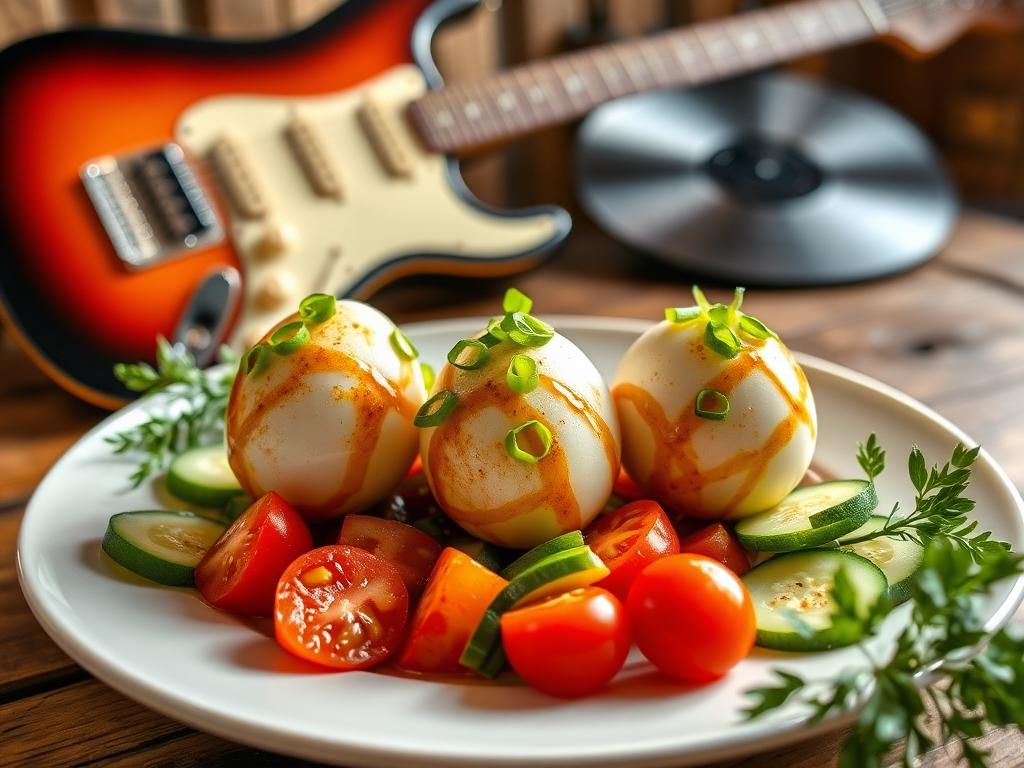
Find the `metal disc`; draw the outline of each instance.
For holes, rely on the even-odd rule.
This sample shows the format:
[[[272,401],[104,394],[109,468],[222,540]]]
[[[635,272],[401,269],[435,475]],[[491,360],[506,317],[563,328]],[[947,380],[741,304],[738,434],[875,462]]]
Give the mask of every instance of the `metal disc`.
[[[863,97],[774,72],[692,89],[655,92],[616,101],[597,109],[583,123],[577,138],[577,188],[583,207],[600,226],[624,243],[678,266],[724,280],[777,285],[813,285],[863,280],[910,268],[935,254],[948,238],[957,215],[957,197],[928,141],[913,125],[888,108]]]

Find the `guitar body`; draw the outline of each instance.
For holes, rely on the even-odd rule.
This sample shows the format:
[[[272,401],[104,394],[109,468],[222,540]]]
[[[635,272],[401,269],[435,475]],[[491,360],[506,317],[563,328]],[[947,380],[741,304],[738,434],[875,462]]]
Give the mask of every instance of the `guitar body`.
[[[156,335],[173,336],[199,285],[214,270],[233,267],[241,274],[241,298],[228,323],[227,341],[241,349],[315,290],[363,298],[390,279],[417,272],[499,275],[526,269],[568,234],[568,214],[554,207],[502,213],[476,203],[462,185],[454,161],[425,149],[405,118],[407,103],[440,83],[428,50],[433,31],[447,16],[476,4],[470,0],[448,0],[430,7],[422,0],[352,0],[308,30],[267,43],[225,43],[103,31],[70,31],[24,41],[0,54],[0,163],[6,178],[0,189],[0,311],[33,358],[66,388],[95,403],[114,407],[128,395],[110,374],[114,361],[151,359]],[[176,248],[166,248],[167,235],[145,221],[147,203],[110,215],[109,200],[121,200],[122,180],[104,175],[123,156],[167,146],[181,152],[186,197],[201,186],[206,198],[195,207],[204,225],[185,234]],[[119,226],[141,242],[115,248]],[[82,183],[89,177],[116,179],[99,191]]]

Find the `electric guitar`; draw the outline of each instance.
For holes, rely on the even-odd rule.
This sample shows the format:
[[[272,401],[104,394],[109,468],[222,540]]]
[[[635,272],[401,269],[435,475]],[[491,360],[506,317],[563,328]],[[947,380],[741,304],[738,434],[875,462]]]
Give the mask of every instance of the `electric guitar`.
[[[805,0],[630,41],[618,42],[507,70],[481,82],[445,87],[431,57],[431,37],[443,21],[476,5],[476,0],[351,0],[304,32],[261,43],[184,40],[118,31],[66,31],[23,41],[0,53],[0,310],[9,327],[37,363],[67,389],[94,403],[114,407],[130,395],[111,374],[114,361],[150,358],[158,333],[187,344],[201,360],[209,360],[222,339],[242,349],[313,290],[364,298],[387,281],[412,273],[499,275],[520,271],[536,262],[567,236],[569,214],[553,206],[503,212],[480,204],[463,186],[454,157],[484,150],[546,126],[569,121],[611,99],[651,89],[697,84],[873,37],[886,36],[917,52],[936,50],[975,22],[1004,18],[1010,6],[990,0]]]

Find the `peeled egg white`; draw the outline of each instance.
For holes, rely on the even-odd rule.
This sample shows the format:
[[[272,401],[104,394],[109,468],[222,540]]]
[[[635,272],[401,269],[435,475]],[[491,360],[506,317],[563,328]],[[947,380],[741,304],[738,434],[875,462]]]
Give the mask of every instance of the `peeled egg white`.
[[[736,358],[728,359],[705,345],[705,322],[674,324],[664,321],[648,330],[630,347],[618,366],[612,389],[623,432],[623,464],[634,480],[661,503],[677,513],[715,519],[743,517],[774,506],[798,484],[811,463],[818,428],[813,397],[804,374],[790,352],[777,338],[762,340],[740,335],[744,345]],[[727,394],[731,410],[723,421],[697,417],[694,405],[699,392],[707,387]]]
[[[242,369],[235,380],[226,414],[228,460],[242,487],[255,498],[273,489],[312,521],[363,511],[387,495],[402,479],[415,457],[419,436],[411,420],[426,396],[419,362],[402,357],[390,342],[395,326],[383,313],[362,303],[339,300],[335,316],[309,328],[311,340],[288,355],[269,354],[265,369],[248,374]],[[298,319],[297,315],[285,319],[277,327]],[[274,329],[261,340],[267,343]]]
[[[621,447],[618,423],[607,385],[589,359],[570,341],[557,334],[544,347],[524,348],[506,340],[490,349],[487,363],[479,370],[463,371],[447,363],[439,372],[433,391],[450,390],[459,398],[453,411],[441,425],[422,430],[421,453],[426,477],[441,507],[457,524],[477,537],[502,546],[521,549],[532,547],[560,534],[583,527],[596,516],[606,502],[619,469]],[[549,453],[534,464],[515,459],[506,451],[505,442],[508,431],[533,418],[548,426],[553,439]],[[521,353],[535,359],[541,381],[534,391],[521,395],[509,388],[505,377],[512,356]]]

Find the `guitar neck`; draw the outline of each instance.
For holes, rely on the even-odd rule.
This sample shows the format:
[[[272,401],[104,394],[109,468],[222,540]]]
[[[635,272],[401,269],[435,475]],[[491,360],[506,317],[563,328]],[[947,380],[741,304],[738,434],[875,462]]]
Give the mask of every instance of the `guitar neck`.
[[[509,69],[487,80],[448,86],[427,94],[410,104],[409,115],[426,145],[436,152],[459,155],[499,144],[549,126],[568,122],[613,99],[655,89],[698,85],[877,36],[885,31],[887,20],[876,0],[801,0],[772,8],[667,31],[651,37],[605,45]]]

